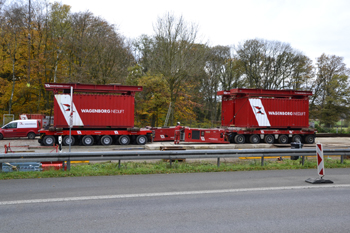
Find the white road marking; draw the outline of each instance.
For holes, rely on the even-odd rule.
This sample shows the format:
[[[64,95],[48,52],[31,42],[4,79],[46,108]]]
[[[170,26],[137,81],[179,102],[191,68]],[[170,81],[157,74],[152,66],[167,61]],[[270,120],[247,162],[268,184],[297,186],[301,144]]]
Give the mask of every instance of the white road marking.
[[[350,185],[334,185],[322,184],[324,185],[306,186],[295,186],[277,187],[255,188],[228,189],[218,190],[212,190],[192,191],[174,192],[152,193],[131,194],[111,195],[90,196],[76,197],[56,198],[38,199],[26,200],[8,201],[4,201],[0,202],[0,205],[5,205],[28,204],[39,203],[58,202],[81,201],[92,200],[115,199],[131,198],[148,197],[176,196],[179,195],[197,195],[208,194],[231,193],[245,192],[264,191],[291,190],[308,189],[336,188],[350,188]]]

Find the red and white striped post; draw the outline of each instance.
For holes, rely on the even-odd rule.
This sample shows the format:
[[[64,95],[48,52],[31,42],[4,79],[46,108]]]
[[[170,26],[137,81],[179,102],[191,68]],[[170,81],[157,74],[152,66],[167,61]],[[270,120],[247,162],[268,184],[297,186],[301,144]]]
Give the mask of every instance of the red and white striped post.
[[[317,145],[316,143],[316,146],[317,162],[318,174],[320,176],[321,180],[322,178],[325,174],[324,173],[324,163],[323,148],[322,144],[318,143]]]
[[[309,178],[306,180],[305,181],[309,183],[315,184],[328,183],[333,183],[333,181],[323,179],[324,175],[325,175],[324,162],[323,148],[322,144],[318,143],[317,142],[316,146],[317,168],[319,178],[315,179],[311,178]]]

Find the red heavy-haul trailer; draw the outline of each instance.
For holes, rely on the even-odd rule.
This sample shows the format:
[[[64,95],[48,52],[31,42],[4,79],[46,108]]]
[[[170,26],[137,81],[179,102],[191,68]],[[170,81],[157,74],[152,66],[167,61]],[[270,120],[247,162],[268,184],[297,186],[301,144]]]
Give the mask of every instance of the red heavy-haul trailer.
[[[81,144],[86,146],[90,146],[94,144],[110,145],[113,143],[124,145],[131,143],[142,145],[152,140],[152,131],[147,129],[138,129],[134,128],[134,96],[135,92],[142,91],[142,87],[138,86],[106,85],[78,84],[52,83],[48,83],[44,85],[47,90],[54,92],[54,125],[46,129],[40,130],[40,136],[39,143],[46,146],[55,144],[58,140],[58,136],[63,136],[63,145],[69,145],[69,131],[70,125],[72,126],[71,133],[71,145],[76,144]],[[76,92],[84,92],[84,94],[76,94]],[[69,93],[73,90],[73,96]],[[90,94],[92,93],[104,93],[102,94]]]
[[[315,130],[309,128],[309,98],[312,94],[312,91],[281,90],[245,89],[232,89],[229,91],[219,91],[217,95],[222,95],[222,114],[221,123],[223,127],[227,127],[226,134],[231,142],[240,143],[250,142],[251,143],[258,143],[262,141],[268,143],[272,143],[277,142],[283,144],[290,142],[304,142],[310,144],[314,143],[315,137]]]

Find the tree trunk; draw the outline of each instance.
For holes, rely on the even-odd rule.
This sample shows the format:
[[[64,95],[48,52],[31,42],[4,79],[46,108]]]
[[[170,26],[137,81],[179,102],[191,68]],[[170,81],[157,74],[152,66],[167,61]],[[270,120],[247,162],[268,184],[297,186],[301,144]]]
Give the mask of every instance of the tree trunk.
[[[12,102],[14,93],[15,83],[15,55],[14,53],[13,62],[13,81],[12,79],[13,83],[12,88],[11,95],[9,103],[9,114],[11,114]]]

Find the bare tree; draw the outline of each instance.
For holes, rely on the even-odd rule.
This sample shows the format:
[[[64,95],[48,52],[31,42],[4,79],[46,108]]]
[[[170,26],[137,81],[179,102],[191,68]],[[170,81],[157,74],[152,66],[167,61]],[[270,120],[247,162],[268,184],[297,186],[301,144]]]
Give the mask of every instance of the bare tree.
[[[203,100],[205,104],[204,110],[205,110],[207,116],[206,117],[211,120],[211,124],[212,128],[215,120],[216,121],[218,117],[218,104],[217,93],[220,87],[220,82],[226,78],[225,71],[225,64],[230,58],[230,48],[226,46],[216,46],[208,49],[207,50],[206,60],[204,69],[206,74],[201,77],[201,90],[200,90],[203,95]]]
[[[299,90],[311,90],[312,80],[315,76],[313,63],[311,59],[303,55],[297,55],[292,64],[292,70],[291,77],[287,86],[288,87],[292,89]]]
[[[138,47],[142,49],[141,55],[145,56],[141,58],[142,65],[146,70],[156,74],[161,74],[166,81],[170,91],[170,100],[172,104],[172,113],[170,120],[170,124],[173,124],[174,118],[174,109],[180,89],[184,87],[184,81],[193,76],[201,70],[203,70],[204,64],[204,46],[196,43],[198,30],[198,25],[186,23],[182,16],[178,18],[168,13],[162,18],[158,18],[157,22],[154,26],[155,35],[152,38],[142,37],[140,46]]]
[[[105,84],[112,82],[118,82],[123,83],[125,78],[127,77],[127,68],[133,64],[134,60],[132,55],[130,46],[126,43],[124,38],[118,33],[114,26],[115,25],[110,25],[105,21],[99,18],[95,18],[91,26],[91,30],[93,34],[91,37],[92,42],[91,45],[95,48],[93,56],[89,56],[88,63],[88,70],[97,83]]]
[[[304,58],[301,53],[293,49],[289,44],[276,41],[270,41],[258,39],[254,39],[252,40],[248,40],[243,43],[239,44],[236,48],[237,55],[243,64],[245,71],[246,78],[248,79],[249,87],[253,88],[274,89],[287,88],[290,84],[293,74]]]

